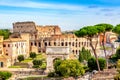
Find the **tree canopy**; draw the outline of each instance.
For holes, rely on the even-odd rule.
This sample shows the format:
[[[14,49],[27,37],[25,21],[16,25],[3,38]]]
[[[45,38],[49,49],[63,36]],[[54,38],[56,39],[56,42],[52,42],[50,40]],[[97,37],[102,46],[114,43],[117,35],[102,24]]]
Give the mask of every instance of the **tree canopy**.
[[[99,26],[100,27],[105,29],[101,32],[111,31],[113,29],[113,25],[105,23],[100,23],[102,24],[98,24],[94,26]]]
[[[113,30],[113,32],[114,32],[120,35],[120,24],[119,24],[115,26]]]
[[[0,32],[0,36],[4,36],[4,40],[5,39],[9,38],[10,34],[11,34],[9,30],[7,29],[1,29]]]
[[[30,57],[33,59],[37,57],[35,56],[37,56],[35,52],[30,52]]]
[[[20,62],[24,60],[24,55],[19,55],[17,58],[19,61]]]
[[[86,37],[91,37],[97,34],[98,32],[97,28],[94,26],[88,26],[84,27],[79,30],[75,32],[75,35],[79,37],[83,37],[88,36]]]
[[[91,56],[91,54],[89,50],[86,50],[83,46],[82,49],[79,54],[79,61],[82,62],[85,60],[88,61],[88,60]]]
[[[93,41],[92,41],[95,36],[98,38],[98,35],[101,31],[102,30],[104,29],[101,29],[97,26],[86,26],[84,27],[79,30],[75,32],[75,35],[79,37],[86,37],[86,40],[87,38],[90,42],[90,45],[93,51],[94,55],[95,56],[98,68],[99,72],[100,70],[100,68],[97,55],[96,51],[97,43],[98,45],[98,41],[97,39],[95,43],[94,41],[95,46],[93,45]],[[100,31],[99,32],[99,30],[100,30]]]
[[[59,73],[59,76],[63,76],[66,77],[71,76],[76,77],[80,75],[83,75],[85,71],[82,65],[83,64],[80,64],[78,60],[56,60],[54,64],[55,73],[56,71],[58,75]]]
[[[9,79],[12,75],[12,73],[7,71],[0,71],[0,80],[5,80]]]

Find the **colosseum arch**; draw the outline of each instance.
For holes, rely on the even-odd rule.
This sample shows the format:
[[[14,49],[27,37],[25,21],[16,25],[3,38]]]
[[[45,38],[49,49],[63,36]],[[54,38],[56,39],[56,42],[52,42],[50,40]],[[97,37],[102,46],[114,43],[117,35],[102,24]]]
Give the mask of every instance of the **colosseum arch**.
[[[69,57],[69,53],[71,53],[70,49],[71,50],[69,47],[67,47],[61,46],[63,47],[59,46],[54,46],[56,47],[52,46],[47,46],[49,47],[46,47],[47,61],[47,71],[49,72],[53,70],[54,70],[53,67],[54,60],[59,58],[60,59],[62,60],[70,58]]]

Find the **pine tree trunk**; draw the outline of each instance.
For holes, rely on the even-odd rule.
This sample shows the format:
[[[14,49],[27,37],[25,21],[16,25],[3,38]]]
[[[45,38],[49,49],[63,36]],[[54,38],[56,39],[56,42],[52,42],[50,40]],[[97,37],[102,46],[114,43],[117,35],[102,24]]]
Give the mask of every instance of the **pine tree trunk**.
[[[105,40],[104,41],[105,36],[105,32],[103,35],[103,37],[102,44],[105,56],[106,62],[106,69],[108,69],[108,61],[107,57],[106,50],[104,42]]]
[[[98,69],[99,73],[101,71],[100,68],[100,67],[97,54],[96,53],[96,47],[95,49],[92,43],[92,39],[90,39],[90,45],[93,51],[94,55],[95,56]]]

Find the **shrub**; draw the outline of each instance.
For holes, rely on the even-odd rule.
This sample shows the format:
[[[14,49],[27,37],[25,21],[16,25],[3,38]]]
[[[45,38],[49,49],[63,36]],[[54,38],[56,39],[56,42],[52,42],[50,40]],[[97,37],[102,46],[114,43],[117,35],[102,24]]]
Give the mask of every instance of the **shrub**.
[[[42,60],[33,60],[33,68],[41,68],[39,66],[43,65],[42,64]]]
[[[46,63],[44,63],[39,67],[44,70],[46,69]]]
[[[92,57],[92,59],[91,57],[88,61],[88,66],[90,70],[98,70],[97,67],[96,59]],[[98,58],[99,63],[100,65],[100,69],[103,70],[104,69],[106,64],[106,60],[103,58]]]
[[[116,52],[116,55],[117,59],[120,59],[120,48],[118,48]]]
[[[88,66],[90,70],[97,70],[97,68],[96,59],[92,57],[92,59],[91,57],[88,61]]]
[[[78,60],[66,60],[60,61],[62,60],[57,60],[54,65],[55,72],[60,76],[67,77],[71,76],[76,77],[80,75],[83,75],[85,71],[83,67],[79,62]]]
[[[0,71],[0,78],[5,79],[5,80],[10,78],[12,75],[13,74],[7,71]]]
[[[103,58],[99,58],[98,60],[100,65],[100,69],[103,70],[106,66],[106,60]]]
[[[114,76],[114,80],[120,80],[120,74],[116,74],[118,75]]]
[[[79,54],[79,61],[82,62],[85,60],[88,61],[88,60],[91,56],[91,54],[89,50],[86,50],[83,46],[82,49]]]
[[[32,59],[36,58],[36,53],[35,52],[31,52],[30,54],[30,58],[32,58]]]
[[[24,56],[23,55],[19,55],[17,58],[19,61],[20,62],[24,60]]]
[[[32,68],[39,68],[39,65],[33,65]]]
[[[55,77],[55,72],[49,72],[48,75],[48,77]]]
[[[38,59],[34,60],[33,61],[33,65],[40,65],[41,67],[42,63],[42,60],[36,60]]]

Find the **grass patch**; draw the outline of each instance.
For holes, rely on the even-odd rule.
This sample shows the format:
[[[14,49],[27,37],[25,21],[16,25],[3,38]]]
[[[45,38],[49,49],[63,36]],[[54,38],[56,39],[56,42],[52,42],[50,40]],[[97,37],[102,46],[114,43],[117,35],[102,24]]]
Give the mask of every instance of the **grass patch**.
[[[33,58],[35,59],[39,59],[45,61],[46,61],[46,55],[43,53],[39,54],[37,54],[36,58]],[[33,60],[32,58],[28,57],[30,58],[28,58],[23,61],[20,62],[25,63],[31,62],[31,64]]]
[[[9,66],[9,68],[21,68],[21,66]]]
[[[32,60],[34,59],[30,58],[28,58],[23,61],[21,62],[24,63],[32,62]]]
[[[46,55],[43,53],[41,54],[37,54],[36,60],[37,59],[46,59]]]

